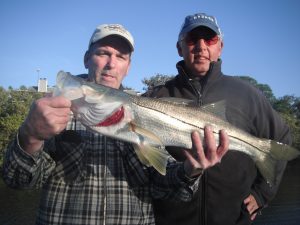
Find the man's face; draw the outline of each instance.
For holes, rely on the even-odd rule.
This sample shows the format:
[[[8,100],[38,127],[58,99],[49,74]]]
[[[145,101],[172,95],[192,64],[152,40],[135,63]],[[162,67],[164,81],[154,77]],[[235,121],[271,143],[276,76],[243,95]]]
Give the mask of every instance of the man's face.
[[[129,46],[123,38],[116,36],[108,36],[93,44],[87,52],[85,56],[84,61],[85,66],[88,70],[89,76],[89,80],[99,84],[118,89],[121,85],[122,81],[127,74],[129,70],[130,66],[130,62],[131,52]]]
[[[210,29],[206,27],[197,27],[185,35],[185,36],[182,40],[178,42],[177,46],[179,55],[183,57],[185,62],[186,68],[188,70],[189,74],[195,77],[205,76],[210,66],[210,61],[217,61],[221,55],[222,47],[223,49],[223,44],[222,40],[218,37],[216,33]]]

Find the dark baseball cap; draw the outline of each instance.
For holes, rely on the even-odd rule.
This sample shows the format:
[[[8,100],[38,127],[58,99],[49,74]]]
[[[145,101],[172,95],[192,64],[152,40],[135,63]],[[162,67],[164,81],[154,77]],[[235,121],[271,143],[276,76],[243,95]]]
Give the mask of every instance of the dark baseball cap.
[[[212,30],[218,35],[222,35],[221,30],[219,26],[215,17],[213,16],[208,15],[204,13],[197,13],[197,14],[186,16],[183,24],[179,33],[178,40],[179,41],[180,41],[184,38],[185,34],[198,27],[202,26],[207,27]]]

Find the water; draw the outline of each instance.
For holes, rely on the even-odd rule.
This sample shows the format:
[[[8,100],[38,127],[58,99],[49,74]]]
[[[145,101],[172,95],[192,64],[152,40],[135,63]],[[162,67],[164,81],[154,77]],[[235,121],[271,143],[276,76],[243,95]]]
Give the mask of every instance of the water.
[[[299,175],[300,167],[300,158],[296,158],[298,159],[292,161],[288,163],[286,170],[277,194],[271,203],[269,207],[263,210],[262,215],[258,217],[254,224],[257,225],[300,225],[300,173]]]
[[[258,216],[254,224],[255,225],[300,225],[300,173],[299,175],[300,167],[300,158],[289,162],[280,187],[276,196],[268,208],[264,209],[262,215]],[[39,196],[39,191],[27,191],[14,190],[6,187],[0,178],[0,225],[33,225],[34,223],[38,206]]]

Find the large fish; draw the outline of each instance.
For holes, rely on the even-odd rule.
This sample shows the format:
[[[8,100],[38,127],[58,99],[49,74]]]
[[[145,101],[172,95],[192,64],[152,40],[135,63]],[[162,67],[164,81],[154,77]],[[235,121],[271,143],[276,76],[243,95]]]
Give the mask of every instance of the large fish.
[[[251,156],[263,176],[270,185],[274,184],[276,172],[276,164],[278,160],[290,160],[299,156],[299,151],[293,147],[271,140],[257,138],[233,126],[220,117],[211,112],[215,111],[221,112],[220,107],[225,113],[225,106],[223,102],[216,103],[203,107],[194,107],[168,101],[131,95],[119,90],[88,82],[78,77],[72,76],[71,74],[60,71],[57,76],[57,87],[54,94],[64,96],[72,101],[72,110],[76,117],[88,128],[99,133],[132,143],[141,162],[148,166],[152,166],[162,174],[166,174],[166,164],[168,155],[164,148],[167,146],[176,146],[189,149],[192,148],[191,135],[191,131],[197,130],[203,138],[205,125],[209,125],[212,127],[216,140],[219,141],[219,131],[225,128],[230,140],[229,149],[243,152]]]

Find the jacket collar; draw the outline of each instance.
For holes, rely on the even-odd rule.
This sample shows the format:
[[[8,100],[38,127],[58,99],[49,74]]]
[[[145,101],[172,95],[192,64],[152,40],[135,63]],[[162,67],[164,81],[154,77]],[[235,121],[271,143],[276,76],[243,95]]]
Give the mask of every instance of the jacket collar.
[[[221,67],[222,61],[220,58],[217,62],[211,62],[209,70],[205,76],[201,79],[197,78],[192,79],[186,71],[185,66],[184,60],[178,62],[176,65],[177,71],[178,69],[179,77],[182,79],[186,82],[189,82],[193,80],[199,80],[201,83],[201,80],[209,81],[214,80],[221,76],[222,75],[221,71]]]

